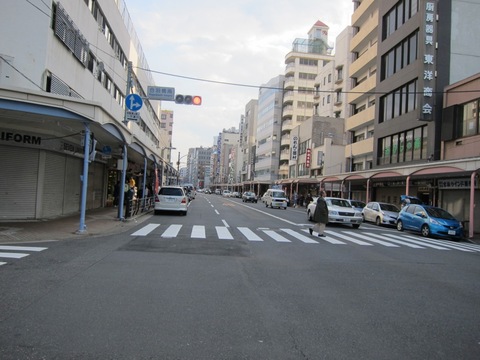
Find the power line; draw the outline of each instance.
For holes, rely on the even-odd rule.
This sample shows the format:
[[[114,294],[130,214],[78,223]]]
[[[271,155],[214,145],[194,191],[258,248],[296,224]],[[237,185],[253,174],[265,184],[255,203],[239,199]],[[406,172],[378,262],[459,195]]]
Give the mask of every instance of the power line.
[[[324,90],[319,90],[311,89],[313,90],[295,89],[288,89],[277,87],[270,87],[261,85],[243,84],[241,83],[227,82],[193,77],[182,75],[163,72],[139,67],[134,67],[137,69],[162,75],[196,81],[219,84],[223,85],[243,87],[262,89],[266,89],[282,91],[294,91],[299,92],[316,94],[321,93],[326,93],[335,94],[338,92],[344,94],[359,94],[382,95],[391,94],[391,92],[366,91],[352,91]],[[454,90],[446,92],[444,91],[434,91],[430,92],[431,94],[460,93],[475,93],[480,92],[480,89],[476,90],[460,90],[454,91]],[[411,92],[408,94],[423,94],[425,91],[416,91],[415,92]]]

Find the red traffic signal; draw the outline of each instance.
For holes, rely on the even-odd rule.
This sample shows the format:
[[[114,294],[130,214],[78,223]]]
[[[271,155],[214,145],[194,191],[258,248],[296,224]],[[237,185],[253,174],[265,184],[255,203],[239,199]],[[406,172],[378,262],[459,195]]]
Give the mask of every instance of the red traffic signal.
[[[202,101],[202,100],[201,96],[191,95],[185,95],[178,94],[175,98],[175,103],[179,104],[192,105],[201,105]]]

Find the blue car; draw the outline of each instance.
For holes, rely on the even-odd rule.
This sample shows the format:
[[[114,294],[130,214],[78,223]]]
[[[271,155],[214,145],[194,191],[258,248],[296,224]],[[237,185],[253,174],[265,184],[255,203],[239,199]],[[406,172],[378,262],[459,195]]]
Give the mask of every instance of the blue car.
[[[462,224],[449,213],[441,208],[425,205],[415,204],[411,204],[403,207],[397,219],[397,230],[401,231],[406,230],[410,230],[419,232],[425,237],[436,237],[451,238],[457,240],[463,239],[463,229]]]

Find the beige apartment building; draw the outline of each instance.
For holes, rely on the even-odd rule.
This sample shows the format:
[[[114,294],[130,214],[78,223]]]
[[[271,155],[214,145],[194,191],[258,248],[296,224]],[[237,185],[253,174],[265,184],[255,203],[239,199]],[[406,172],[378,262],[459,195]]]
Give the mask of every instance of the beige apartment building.
[[[318,20],[312,27],[308,33],[308,39],[296,39],[293,43],[292,51],[287,54],[285,58],[286,67],[285,74],[284,93],[282,115],[280,154],[279,177],[281,179],[293,178],[297,176],[296,169],[296,161],[292,161],[292,151],[295,152],[296,143],[297,139],[291,135],[291,131],[302,122],[313,116],[314,112],[313,101],[314,103],[314,87],[319,68],[323,67],[324,63],[328,62],[333,60],[328,45],[328,26]]]

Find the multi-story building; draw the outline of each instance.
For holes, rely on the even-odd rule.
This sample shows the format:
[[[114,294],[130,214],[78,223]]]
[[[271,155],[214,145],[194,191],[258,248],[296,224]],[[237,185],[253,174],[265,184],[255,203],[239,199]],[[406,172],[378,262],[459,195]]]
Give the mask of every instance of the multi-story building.
[[[362,0],[354,2],[354,9],[351,25],[355,31],[350,42],[350,49],[352,60],[348,70],[348,76],[351,82],[351,87],[348,91],[347,101],[352,109],[346,118],[346,130],[349,134],[350,141],[345,150],[346,157],[352,157],[355,164],[352,169],[362,170],[373,168],[373,142],[376,98],[375,91],[377,80],[377,63],[379,18],[378,5],[381,1],[375,0]]]
[[[319,68],[323,67],[325,63],[333,60],[328,45],[328,26],[318,20],[312,27],[308,33],[308,39],[296,39],[293,43],[292,51],[287,54],[285,58],[286,68],[285,72],[284,91],[282,114],[281,141],[280,145],[281,153],[291,152],[291,148],[293,140],[290,135],[291,130],[302,122],[311,117],[314,112],[313,101],[315,80],[317,76]],[[295,164],[290,164],[290,159],[285,159],[285,157],[280,157],[279,177],[283,179],[296,177]]]
[[[0,13],[0,31],[9,36],[3,36],[0,51],[0,126],[1,130],[0,163],[2,170],[2,200],[0,204],[0,219],[41,219],[80,212],[80,231],[85,231],[84,220],[85,210],[105,206],[110,202],[115,184],[134,177],[138,188],[157,187],[161,182],[163,162],[160,149],[170,145],[161,141],[158,105],[152,105],[146,96],[148,86],[155,85],[124,1],[88,1],[66,0],[59,2],[38,2],[39,6],[29,2],[7,0],[2,2],[3,9]],[[13,31],[19,24],[28,24],[28,31]],[[131,112],[124,111],[130,106]],[[120,206],[119,217],[123,210]]]
[[[258,100],[253,99],[249,101],[245,107],[245,113],[242,119],[240,130],[240,148],[238,165],[241,166],[239,182],[241,182],[253,179],[254,173],[254,163],[256,148],[257,113],[258,109]]]
[[[236,153],[239,147],[240,139],[239,129],[232,128],[230,129],[224,129],[216,138],[216,145],[214,148],[214,153],[211,180],[211,186],[216,187],[225,187],[232,188],[236,182],[236,167],[235,158],[232,160],[232,156],[236,157]]]
[[[282,98],[284,79],[284,75],[279,75],[260,87],[258,98],[258,110],[256,132],[256,151],[249,179],[266,184],[273,184],[279,177],[278,173],[279,169],[279,162],[281,158],[288,161],[289,157],[289,152],[287,149],[284,153],[280,153],[281,118],[282,114]]]
[[[186,175],[184,182],[191,184],[198,189],[203,188],[209,186],[210,166],[211,157],[212,153],[212,148],[197,147],[199,148],[190,148],[188,154],[187,160]]]
[[[160,126],[160,137],[159,139],[161,144],[167,144],[161,147],[161,157],[164,161],[162,181],[161,185],[172,184],[176,184],[176,172],[173,166],[171,154],[174,147],[172,147],[173,128],[174,122],[174,112],[171,110],[164,110],[160,109],[160,116],[161,121]]]

